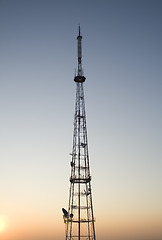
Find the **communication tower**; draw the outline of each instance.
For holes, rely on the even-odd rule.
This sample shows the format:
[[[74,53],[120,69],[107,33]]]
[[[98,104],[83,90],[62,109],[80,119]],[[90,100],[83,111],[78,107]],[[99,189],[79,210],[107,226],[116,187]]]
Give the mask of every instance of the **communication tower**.
[[[79,33],[77,38],[78,60],[78,67],[76,76],[74,78],[76,85],[76,95],[75,110],[74,123],[73,142],[71,165],[70,187],[69,196],[69,203],[68,210],[63,209],[62,207],[64,222],[66,226],[66,240],[96,240],[94,220],[93,206],[92,201],[92,195],[91,180],[89,159],[88,148],[87,130],[86,121],[85,105],[83,84],[86,79],[83,74],[82,63],[82,37],[80,33],[80,25],[79,27]]]

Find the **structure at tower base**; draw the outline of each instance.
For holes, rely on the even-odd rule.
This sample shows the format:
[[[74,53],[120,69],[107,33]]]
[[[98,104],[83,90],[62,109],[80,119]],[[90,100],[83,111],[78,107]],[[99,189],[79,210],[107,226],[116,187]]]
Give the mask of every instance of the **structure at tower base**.
[[[78,66],[77,75],[73,78],[76,83],[76,97],[75,108],[74,125],[73,140],[72,157],[70,165],[71,167],[70,185],[69,196],[69,203],[68,210],[62,209],[64,222],[66,227],[66,240],[96,240],[93,208],[92,199],[92,191],[91,182],[90,167],[88,149],[88,141],[87,134],[86,117],[85,108],[84,93],[83,84],[86,79],[83,75],[82,62],[82,37],[80,33],[80,25],[79,28],[79,33],[77,39],[78,47]]]

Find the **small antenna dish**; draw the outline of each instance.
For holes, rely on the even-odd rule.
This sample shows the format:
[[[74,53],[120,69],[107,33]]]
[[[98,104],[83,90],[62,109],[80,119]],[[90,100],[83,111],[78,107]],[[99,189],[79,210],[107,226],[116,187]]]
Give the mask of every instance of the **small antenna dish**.
[[[63,213],[65,218],[69,217],[68,216],[68,212],[63,208],[62,207],[62,211]]]

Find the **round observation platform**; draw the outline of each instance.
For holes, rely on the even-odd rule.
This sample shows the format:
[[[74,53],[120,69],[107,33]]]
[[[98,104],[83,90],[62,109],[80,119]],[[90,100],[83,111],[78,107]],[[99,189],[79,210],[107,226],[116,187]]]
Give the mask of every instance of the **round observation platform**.
[[[81,83],[85,82],[85,78],[86,79],[84,76],[75,76],[74,81],[77,82]]]

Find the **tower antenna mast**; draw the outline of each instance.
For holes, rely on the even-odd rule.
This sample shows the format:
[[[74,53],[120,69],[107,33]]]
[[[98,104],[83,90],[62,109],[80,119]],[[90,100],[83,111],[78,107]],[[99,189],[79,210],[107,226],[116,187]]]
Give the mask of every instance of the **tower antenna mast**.
[[[83,74],[82,69],[82,36],[80,34],[80,24],[79,27],[79,33],[77,38],[78,46],[78,75],[81,76]]]
[[[68,211],[62,208],[64,221],[66,228],[66,240],[96,240],[93,208],[92,199],[92,192],[91,181],[90,168],[88,148],[88,142],[86,120],[84,93],[83,84],[86,79],[83,74],[82,63],[82,38],[79,25],[79,32],[77,38],[77,45],[78,55],[77,53],[78,61],[78,69],[77,74],[74,78],[76,85],[76,100],[75,105],[74,128],[73,137],[72,158],[70,163],[71,167],[70,185],[69,196],[69,202]]]

